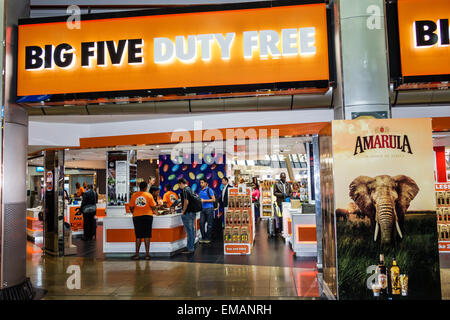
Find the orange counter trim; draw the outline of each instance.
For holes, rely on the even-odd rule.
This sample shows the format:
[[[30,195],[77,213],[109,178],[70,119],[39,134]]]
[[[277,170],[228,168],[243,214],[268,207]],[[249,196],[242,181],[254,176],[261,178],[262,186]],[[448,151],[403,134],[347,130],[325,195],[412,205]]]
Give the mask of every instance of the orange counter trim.
[[[169,229],[153,229],[152,232],[151,242],[173,242],[181,240],[186,238],[186,233],[183,225],[178,227]],[[107,229],[106,232],[106,242],[112,243],[117,242],[135,242],[136,240],[134,229]]]
[[[297,225],[297,242],[300,243],[316,243],[317,241],[316,226],[308,225]]]

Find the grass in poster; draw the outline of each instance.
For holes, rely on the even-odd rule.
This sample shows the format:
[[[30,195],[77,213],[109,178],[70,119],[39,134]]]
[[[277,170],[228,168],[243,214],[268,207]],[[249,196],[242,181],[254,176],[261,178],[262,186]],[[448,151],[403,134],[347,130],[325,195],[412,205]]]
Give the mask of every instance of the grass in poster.
[[[373,292],[367,288],[366,281],[370,275],[366,271],[370,265],[377,265],[379,261],[379,256],[382,252],[385,257],[385,264],[388,268],[388,274],[394,255],[400,268],[400,273],[408,274],[409,280],[408,299],[441,299],[439,259],[437,243],[436,217],[435,213],[408,213],[405,218],[404,238],[395,245],[388,248],[381,248],[379,242],[373,242],[374,231],[365,220],[357,219],[337,222],[338,268],[339,293],[340,299],[373,299]],[[389,283],[389,293],[391,288]]]

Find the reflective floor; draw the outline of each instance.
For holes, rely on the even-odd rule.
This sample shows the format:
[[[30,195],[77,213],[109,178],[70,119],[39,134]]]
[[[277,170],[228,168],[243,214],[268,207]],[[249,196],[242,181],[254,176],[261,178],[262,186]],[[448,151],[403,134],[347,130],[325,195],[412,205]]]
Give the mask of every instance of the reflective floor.
[[[39,247],[31,243],[28,244],[28,253],[27,274],[35,287],[47,289],[48,293],[43,299],[231,299],[319,299],[319,287],[315,258],[296,259],[288,245],[280,238],[268,239],[263,223],[258,230],[253,254],[249,256],[223,256],[223,243],[218,241],[213,245],[204,245],[198,246],[194,255],[179,254],[172,257],[154,258],[150,261],[133,261],[126,257],[104,257],[101,248],[101,226],[97,232],[99,238],[94,242],[73,241],[79,247],[77,256],[58,258],[43,256]],[[71,289],[77,283],[66,270],[79,267],[81,278],[79,289]]]
[[[200,245],[193,256],[179,254],[170,258],[154,258],[150,261],[133,261],[125,257],[106,258],[101,251],[101,238],[92,242],[74,241],[79,247],[78,256],[58,258],[43,255],[39,247],[29,241],[27,253],[27,274],[34,286],[48,291],[44,299],[191,299],[320,299],[320,291],[315,259],[296,259],[291,250],[280,238],[267,238],[264,225],[259,225],[253,254],[249,256],[223,256],[223,244],[219,242],[212,246]],[[443,299],[450,299],[450,254],[443,254],[441,258],[441,278]],[[80,276],[79,289],[74,276],[78,267]]]

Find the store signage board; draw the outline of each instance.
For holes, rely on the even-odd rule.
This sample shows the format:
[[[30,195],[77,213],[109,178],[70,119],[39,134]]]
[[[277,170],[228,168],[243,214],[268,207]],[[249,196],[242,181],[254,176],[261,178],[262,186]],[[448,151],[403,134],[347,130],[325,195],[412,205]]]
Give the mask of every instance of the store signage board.
[[[450,182],[446,183],[436,183],[435,186],[435,190],[438,191],[450,191]]]
[[[400,50],[402,76],[415,82],[421,82],[419,77],[429,77],[428,80],[432,80],[432,76],[439,80],[450,80],[450,1],[446,0],[398,0],[398,18]]]
[[[118,197],[126,195],[128,195],[127,190],[127,174],[128,168],[127,161],[116,161],[116,194]]]
[[[101,92],[180,88],[215,87],[280,83],[308,83],[329,81],[329,62],[326,3],[239,9],[224,9],[220,11],[173,13],[155,15],[146,10],[144,15],[135,12],[123,13],[123,17],[103,18],[105,16],[84,16],[80,23],[80,29],[69,29],[65,20],[50,22],[30,19],[21,21],[19,26],[18,59],[18,96],[72,93]]]

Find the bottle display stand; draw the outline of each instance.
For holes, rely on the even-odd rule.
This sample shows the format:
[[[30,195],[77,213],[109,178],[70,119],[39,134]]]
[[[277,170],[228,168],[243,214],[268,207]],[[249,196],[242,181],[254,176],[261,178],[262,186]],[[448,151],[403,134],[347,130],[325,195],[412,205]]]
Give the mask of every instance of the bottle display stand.
[[[436,195],[436,209],[438,229],[438,245],[440,253],[450,253],[450,183],[436,183],[435,187]]]
[[[274,217],[273,196],[273,189],[272,182],[268,181],[263,181],[260,186],[261,190],[260,201],[260,215],[261,219],[266,219]]]
[[[254,227],[254,215],[251,196],[251,188],[241,188],[241,194],[239,188],[229,188],[228,193],[228,209],[225,215],[224,244],[224,254],[229,255],[251,255],[254,241],[255,230]]]

